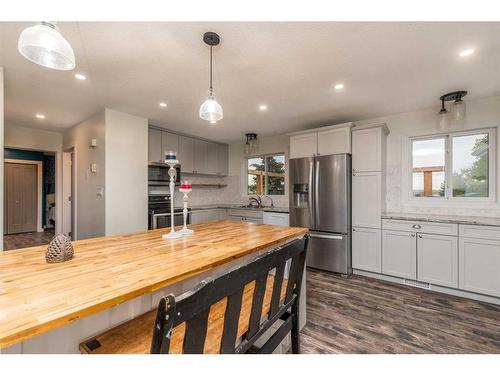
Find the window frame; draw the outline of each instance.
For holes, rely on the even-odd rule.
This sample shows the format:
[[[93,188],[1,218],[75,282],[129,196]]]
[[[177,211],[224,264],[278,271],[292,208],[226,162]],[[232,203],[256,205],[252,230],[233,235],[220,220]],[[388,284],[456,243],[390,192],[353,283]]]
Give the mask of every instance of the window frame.
[[[409,201],[418,202],[468,202],[470,203],[475,202],[479,203],[484,202],[496,202],[496,138],[496,128],[483,128],[471,130],[442,133],[424,136],[413,136],[409,138],[408,187]],[[452,180],[453,170],[453,138],[463,136],[484,134],[488,134],[489,147],[488,170],[488,187],[489,197],[453,197],[453,184]],[[442,197],[416,197],[413,193],[413,142],[423,140],[440,139],[445,138],[445,195]]]
[[[244,176],[244,192],[245,192],[244,196],[251,197],[249,196],[260,195],[258,196],[268,195],[274,197],[281,197],[279,196],[285,197],[287,192],[286,175],[287,162],[286,161],[286,156],[284,152],[275,152],[273,153],[248,155],[245,157],[244,170],[245,171]],[[283,156],[284,162],[284,167],[285,171],[283,176],[284,180],[284,194],[269,194],[268,190],[267,175],[267,158],[272,156]],[[263,158],[264,160],[264,168],[266,173],[265,180],[266,178],[265,186],[265,190],[263,194],[251,193],[248,190],[248,159]]]

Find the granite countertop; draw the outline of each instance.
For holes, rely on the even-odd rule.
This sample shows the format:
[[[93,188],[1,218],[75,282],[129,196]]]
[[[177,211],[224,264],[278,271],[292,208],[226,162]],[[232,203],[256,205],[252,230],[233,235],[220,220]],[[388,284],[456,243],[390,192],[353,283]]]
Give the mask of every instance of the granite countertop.
[[[492,217],[477,217],[471,216],[449,215],[424,214],[412,213],[386,213],[381,216],[382,219],[406,220],[410,221],[414,220],[419,221],[436,222],[447,223],[462,224],[475,225],[496,226],[500,226],[500,218]]]
[[[189,207],[194,211],[200,210],[217,209],[235,209],[255,211],[285,213],[289,213],[289,207],[267,207],[259,208],[249,207],[245,207],[241,204],[214,204],[212,205],[196,205]]]

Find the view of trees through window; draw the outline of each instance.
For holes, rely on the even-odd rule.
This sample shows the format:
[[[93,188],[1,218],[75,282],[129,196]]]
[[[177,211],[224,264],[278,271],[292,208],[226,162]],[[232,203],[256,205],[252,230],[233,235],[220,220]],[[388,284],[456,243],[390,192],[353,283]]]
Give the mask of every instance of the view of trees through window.
[[[489,164],[490,152],[488,131],[474,134],[451,135],[432,138],[412,140],[412,191],[414,197],[446,197],[447,179],[451,189],[449,194],[453,197],[489,197]],[[445,157],[448,147],[450,151],[449,159]],[[450,170],[451,178],[447,177],[447,170]],[[447,164],[451,162],[451,167],[447,169]]]
[[[248,194],[285,195],[285,162],[283,154],[279,154],[275,155],[271,155],[247,158],[247,190]]]

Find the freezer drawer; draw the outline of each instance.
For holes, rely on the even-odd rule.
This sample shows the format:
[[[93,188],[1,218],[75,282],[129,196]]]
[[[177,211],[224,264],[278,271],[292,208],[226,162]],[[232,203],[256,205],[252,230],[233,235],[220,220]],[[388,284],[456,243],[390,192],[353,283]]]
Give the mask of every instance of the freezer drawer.
[[[310,237],[308,247],[307,259],[306,264],[310,267],[337,273],[348,274],[352,274],[351,256],[350,235],[336,234],[321,232],[310,232]]]

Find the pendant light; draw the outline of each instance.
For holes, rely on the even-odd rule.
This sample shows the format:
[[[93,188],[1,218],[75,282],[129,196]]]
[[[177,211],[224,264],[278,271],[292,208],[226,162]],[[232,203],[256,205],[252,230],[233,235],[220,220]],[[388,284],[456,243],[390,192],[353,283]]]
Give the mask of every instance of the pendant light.
[[[441,109],[438,115],[437,122],[438,129],[443,130],[447,129],[450,125],[450,121],[454,124],[461,124],[465,120],[466,114],[466,105],[462,98],[467,95],[467,91],[456,91],[445,94],[440,97],[442,104]],[[455,101],[451,106],[449,112],[445,107],[445,101]]]
[[[246,136],[245,148],[245,153],[248,154],[255,153],[258,149],[258,143],[257,134],[253,133],[248,133],[244,135]]]
[[[206,44],[210,46],[210,53],[209,76],[209,94],[206,100],[200,107],[199,113],[199,117],[204,120],[209,121],[212,125],[223,118],[223,111],[221,106],[216,100],[213,94],[213,86],[212,82],[213,72],[213,58],[212,49],[220,43],[220,38],[216,33],[212,32],[208,32],[204,34],[203,39]]]
[[[62,36],[55,22],[42,22],[25,29],[20,34],[18,42],[18,50],[21,55],[32,62],[51,69],[60,70],[71,70],[75,68],[75,56],[72,48],[68,41]]]

